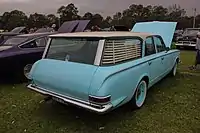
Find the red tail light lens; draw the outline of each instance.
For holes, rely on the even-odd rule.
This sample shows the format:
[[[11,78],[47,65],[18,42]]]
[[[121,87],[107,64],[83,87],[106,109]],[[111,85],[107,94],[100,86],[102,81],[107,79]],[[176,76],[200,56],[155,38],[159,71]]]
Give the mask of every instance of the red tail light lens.
[[[106,104],[110,102],[111,98],[111,96],[102,97],[90,96],[89,97],[89,101],[92,103],[99,104],[103,105],[101,104]]]

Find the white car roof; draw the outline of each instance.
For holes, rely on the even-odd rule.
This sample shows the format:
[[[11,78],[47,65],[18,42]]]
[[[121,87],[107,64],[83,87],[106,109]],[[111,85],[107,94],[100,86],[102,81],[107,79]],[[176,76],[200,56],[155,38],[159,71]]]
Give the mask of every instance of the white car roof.
[[[145,38],[148,36],[152,36],[154,34],[139,32],[75,32],[73,33],[62,33],[58,34],[50,35],[50,37],[133,37],[131,36]]]

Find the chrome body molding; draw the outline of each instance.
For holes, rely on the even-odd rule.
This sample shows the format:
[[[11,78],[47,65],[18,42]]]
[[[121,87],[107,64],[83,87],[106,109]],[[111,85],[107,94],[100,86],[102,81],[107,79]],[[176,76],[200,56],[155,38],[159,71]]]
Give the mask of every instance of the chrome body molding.
[[[42,58],[43,59],[44,59],[47,53],[51,42],[51,38],[49,38],[47,42],[47,44],[43,53]]]
[[[98,46],[96,55],[94,63],[94,65],[99,66],[100,66],[101,60],[102,55],[105,43],[105,39],[101,40],[100,39]]]
[[[103,106],[94,104],[88,102],[73,98],[66,96],[61,95],[51,91],[46,91],[48,90],[39,87],[32,84],[29,84],[27,87],[30,89],[40,93],[44,95],[48,95],[59,99],[62,100],[63,100],[63,102],[69,103],[77,106],[80,107],[84,108],[91,111],[95,112],[99,114],[103,114],[107,112],[113,107],[111,103],[105,104],[107,105],[101,105]]]

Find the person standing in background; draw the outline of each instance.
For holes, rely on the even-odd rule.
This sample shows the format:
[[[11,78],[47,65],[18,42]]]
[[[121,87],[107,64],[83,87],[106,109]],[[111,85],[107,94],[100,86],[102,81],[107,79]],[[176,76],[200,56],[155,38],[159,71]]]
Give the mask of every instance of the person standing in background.
[[[200,32],[197,33],[196,47],[196,56],[194,65],[191,67],[189,68],[192,69],[196,69],[197,65],[200,64]]]
[[[54,30],[54,31],[58,30],[56,28],[56,24],[52,24],[51,28],[55,29]]]

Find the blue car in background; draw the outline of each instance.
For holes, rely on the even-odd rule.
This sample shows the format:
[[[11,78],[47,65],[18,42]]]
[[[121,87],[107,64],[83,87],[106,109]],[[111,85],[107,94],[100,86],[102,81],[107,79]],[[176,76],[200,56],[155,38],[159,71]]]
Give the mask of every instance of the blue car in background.
[[[28,86],[30,89],[52,98],[52,99],[62,103],[72,104],[95,112],[101,114],[108,112],[118,107],[127,103],[130,103],[130,108],[141,108],[145,101],[148,89],[167,75],[170,74],[174,76],[176,75],[176,70],[180,57],[180,50],[171,50],[170,47],[176,26],[176,22],[145,22],[143,23],[137,23],[133,28],[131,32],[90,32],[70,33],[51,35],[43,55],[43,58],[35,63],[30,71],[29,78],[31,82]]]

